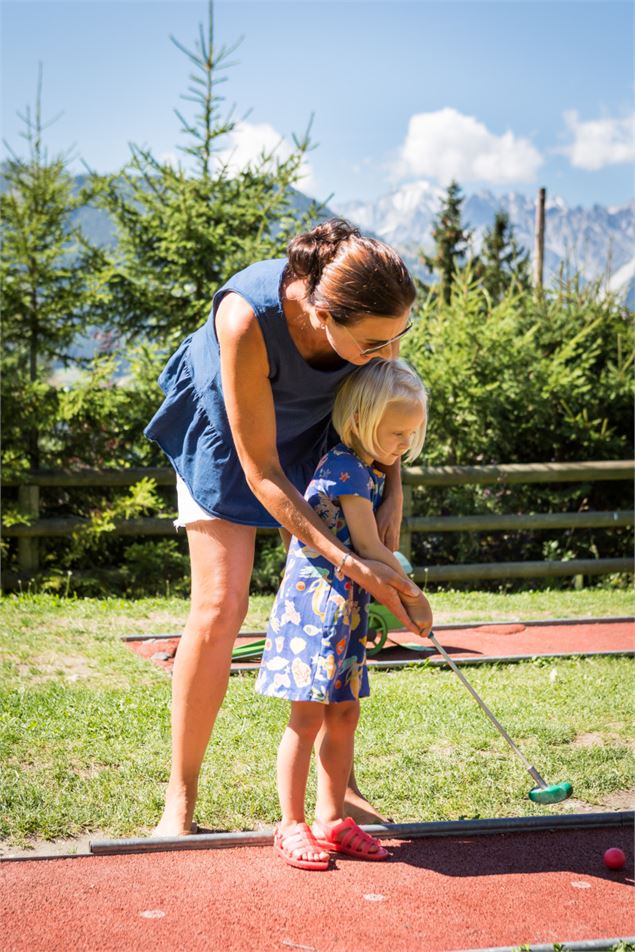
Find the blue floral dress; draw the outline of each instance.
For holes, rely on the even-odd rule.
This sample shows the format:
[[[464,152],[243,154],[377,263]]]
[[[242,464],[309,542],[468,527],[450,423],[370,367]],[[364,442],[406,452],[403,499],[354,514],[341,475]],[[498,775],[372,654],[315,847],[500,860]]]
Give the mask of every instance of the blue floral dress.
[[[267,629],[265,648],[256,685],[257,693],[288,700],[328,703],[356,700],[369,694],[366,654],[369,594],[350,579],[336,579],[334,565],[294,536],[289,547],[284,577],[276,596]],[[366,464],[348,447],[340,442],[321,459],[304,496],[334,535],[347,547],[353,548],[340,500],[342,495],[354,495],[369,499],[375,511],[381,500],[386,475],[379,470]]]

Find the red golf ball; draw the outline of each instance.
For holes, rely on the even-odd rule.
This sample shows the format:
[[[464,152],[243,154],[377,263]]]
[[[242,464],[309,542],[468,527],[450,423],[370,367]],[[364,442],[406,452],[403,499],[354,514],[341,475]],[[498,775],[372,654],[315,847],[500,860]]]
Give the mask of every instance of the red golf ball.
[[[625,855],[623,851],[617,847],[613,847],[606,850],[603,856],[604,865],[609,869],[616,870],[623,868],[625,864]]]

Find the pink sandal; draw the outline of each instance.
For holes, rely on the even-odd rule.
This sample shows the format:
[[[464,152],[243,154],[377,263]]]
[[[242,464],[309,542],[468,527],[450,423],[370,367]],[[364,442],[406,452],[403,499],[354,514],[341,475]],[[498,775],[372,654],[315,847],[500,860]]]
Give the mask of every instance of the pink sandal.
[[[318,846],[331,852],[337,852],[363,859],[376,861],[387,859],[391,855],[375,838],[365,832],[349,817],[331,826],[327,826],[315,821],[311,828]],[[371,852],[372,847],[378,847],[375,851]]]
[[[304,853],[310,850],[325,851],[317,842],[309,826],[305,823],[298,823],[293,827],[282,831],[277,825],[274,830],[274,850],[291,866],[302,869],[315,870],[328,870],[330,863],[330,857],[320,860],[315,860],[302,859],[295,856],[296,853]]]

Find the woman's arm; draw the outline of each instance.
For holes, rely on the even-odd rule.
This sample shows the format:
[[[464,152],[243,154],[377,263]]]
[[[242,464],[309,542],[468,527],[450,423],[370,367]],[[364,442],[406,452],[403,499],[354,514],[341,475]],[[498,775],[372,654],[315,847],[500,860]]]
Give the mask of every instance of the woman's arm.
[[[377,511],[376,516],[379,538],[391,552],[398,549],[403,512],[403,494],[401,476],[401,465],[399,460],[391,466],[375,463],[386,474],[386,478],[382,502]],[[391,343],[390,359],[397,359],[400,355],[401,340]]]
[[[284,474],[277,454],[274,401],[268,376],[268,358],[261,330],[250,306],[239,295],[229,294],[220,302],[216,317],[216,328],[220,346],[222,384],[227,413],[238,455],[249,487],[262,504],[288,531],[336,565],[340,564],[343,556],[349,552],[325,527],[324,523]],[[365,561],[350,554],[344,572],[366,589],[411,627],[396,592],[412,593],[415,587],[408,579],[381,564]]]
[[[398,549],[403,512],[403,494],[401,478],[401,469],[400,460],[389,466],[377,465],[386,473],[386,478],[382,502],[376,513],[376,521],[380,539],[391,552]]]

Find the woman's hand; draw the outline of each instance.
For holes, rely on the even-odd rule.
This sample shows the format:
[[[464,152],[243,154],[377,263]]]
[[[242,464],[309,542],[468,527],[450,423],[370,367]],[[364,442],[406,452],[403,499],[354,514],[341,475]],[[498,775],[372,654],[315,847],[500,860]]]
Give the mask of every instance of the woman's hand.
[[[400,530],[402,519],[402,508],[403,498],[401,493],[392,493],[386,496],[376,511],[376,519],[379,537],[382,543],[392,552],[398,550],[399,546]]]
[[[426,597],[420,590],[416,596],[404,595],[400,595],[410,619],[417,625],[418,632],[422,637],[426,637],[432,629],[433,621],[432,609]]]
[[[344,571],[350,578],[366,590],[379,602],[391,611],[402,623],[404,627],[418,635],[420,631],[419,627],[410,618],[400,598],[400,594],[415,599],[421,594],[417,586],[408,579],[401,576],[394,570],[382,562],[374,560],[364,560],[355,555],[347,561]]]

